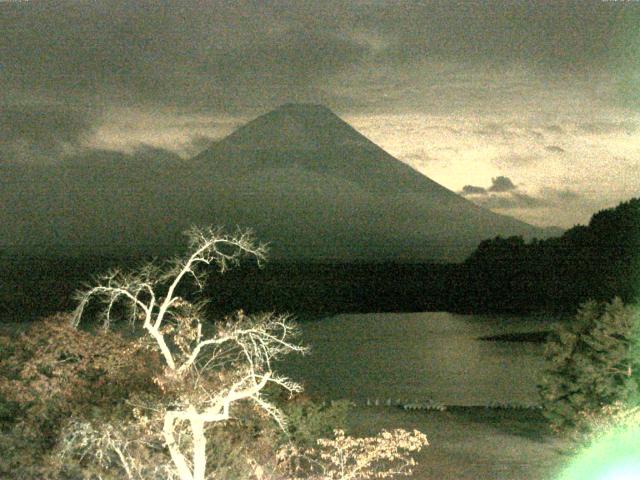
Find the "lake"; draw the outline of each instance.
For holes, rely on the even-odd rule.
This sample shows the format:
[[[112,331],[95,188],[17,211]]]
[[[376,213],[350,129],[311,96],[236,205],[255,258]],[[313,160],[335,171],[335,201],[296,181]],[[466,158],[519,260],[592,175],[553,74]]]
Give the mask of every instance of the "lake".
[[[519,342],[501,342],[478,340],[481,336],[518,332],[537,331],[553,328],[558,320],[536,317],[481,315],[461,315],[442,312],[415,313],[343,314],[312,321],[301,322],[303,343],[313,349],[307,356],[291,355],[278,367],[278,371],[302,382],[310,395],[333,399],[347,398],[360,403],[375,399],[407,402],[431,400],[449,405],[486,405],[492,402],[538,404],[537,388],[544,365],[542,344]]]

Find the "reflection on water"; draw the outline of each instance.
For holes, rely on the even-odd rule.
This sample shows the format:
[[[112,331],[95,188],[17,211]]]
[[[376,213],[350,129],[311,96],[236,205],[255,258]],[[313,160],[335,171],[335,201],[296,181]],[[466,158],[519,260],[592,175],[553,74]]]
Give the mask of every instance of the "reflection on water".
[[[543,367],[543,345],[530,343],[477,341],[480,336],[549,328],[549,321],[519,317],[458,315],[439,312],[422,313],[378,314],[347,314],[302,324],[303,342],[313,350],[305,357],[291,356],[278,367],[279,371],[303,382],[308,393],[333,399],[348,398],[358,401],[372,398],[412,401],[430,399],[451,405],[481,405],[489,402],[538,403],[536,385]]]

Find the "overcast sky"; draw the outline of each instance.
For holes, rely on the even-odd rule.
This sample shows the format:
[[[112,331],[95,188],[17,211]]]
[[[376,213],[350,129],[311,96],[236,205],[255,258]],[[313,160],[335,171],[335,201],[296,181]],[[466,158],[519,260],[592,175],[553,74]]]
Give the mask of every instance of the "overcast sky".
[[[0,1],[0,162],[59,162],[85,148],[104,148],[131,151],[144,144],[175,151],[185,159],[243,122],[285,102],[300,101],[325,104],[390,153],[436,181],[478,203],[538,225],[570,226],[586,222],[594,211],[640,195],[640,1],[389,1],[189,1],[155,2],[102,0],[70,2],[56,1]]]

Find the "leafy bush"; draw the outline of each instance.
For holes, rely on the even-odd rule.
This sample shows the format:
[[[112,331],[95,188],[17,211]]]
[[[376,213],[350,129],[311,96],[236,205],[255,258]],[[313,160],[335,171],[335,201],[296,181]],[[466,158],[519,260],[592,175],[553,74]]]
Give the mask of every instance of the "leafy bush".
[[[58,314],[37,322],[28,330],[16,338],[0,337],[0,345],[10,344],[12,348],[3,348],[0,381],[0,418],[2,429],[0,476],[11,472],[33,470],[35,478],[43,478],[44,459],[57,443],[66,422],[72,417],[83,419],[115,417],[125,414],[124,403],[132,396],[132,392],[149,392],[158,389],[152,382],[150,373],[159,361],[158,355],[144,349],[143,344],[125,339],[122,335],[103,332],[94,334],[76,329],[71,325],[70,315]],[[21,477],[28,478],[24,472]]]
[[[638,402],[638,389],[640,378],[640,358],[638,354],[640,343],[638,313],[636,308],[625,305],[617,298],[608,303],[587,302],[580,307],[574,321],[563,327],[549,337],[546,347],[545,355],[548,365],[543,383],[540,387],[544,414],[556,431],[589,428],[585,418],[599,413],[603,407],[618,402],[633,404]]]
[[[329,402],[316,402],[305,396],[298,396],[281,407],[287,419],[287,440],[298,446],[307,447],[315,445],[318,439],[330,437],[336,429],[344,428],[349,410],[353,406],[349,400],[341,400]]]
[[[117,480],[131,475],[148,480],[178,478],[170,465],[162,432],[162,414],[153,407],[161,402],[168,402],[176,394],[158,373],[163,371],[159,354],[152,350],[147,338],[127,339],[124,334],[102,330],[88,332],[72,327],[69,314],[58,314],[35,323],[28,331],[14,338],[0,337],[0,345],[8,345],[2,351],[0,386],[0,478],[18,475],[23,479],[61,478]],[[261,465],[264,470],[277,468],[276,454],[281,435],[276,426],[257,408],[239,404],[233,417],[219,426],[206,430],[207,443],[213,446],[208,452],[207,462],[213,475],[219,478],[240,479],[251,478],[250,462]],[[176,339],[179,344],[190,330],[186,327]],[[182,445],[188,449],[187,435],[182,435]]]
[[[640,406],[629,406],[621,401],[617,401],[612,404],[602,407],[599,411],[583,412],[581,414],[580,424],[585,426],[584,429],[571,431],[573,443],[570,447],[576,452],[598,441],[603,436],[613,432],[630,428],[636,428],[640,427]]]
[[[343,430],[336,430],[331,439],[319,439],[314,448],[301,449],[293,446],[283,450],[280,455],[288,467],[292,480],[363,480],[377,478],[391,478],[411,475],[416,464],[411,454],[418,452],[425,446],[429,445],[427,438],[424,434],[416,430],[409,432],[402,429],[397,429],[390,432],[383,430],[376,436],[361,438],[346,436]]]

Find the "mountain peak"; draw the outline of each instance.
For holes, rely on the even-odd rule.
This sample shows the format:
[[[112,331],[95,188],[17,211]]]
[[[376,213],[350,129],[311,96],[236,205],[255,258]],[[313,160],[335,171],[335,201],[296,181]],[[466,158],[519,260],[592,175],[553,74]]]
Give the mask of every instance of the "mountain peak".
[[[324,105],[307,103],[287,103],[249,122],[221,141],[220,145],[226,148],[260,150],[266,149],[270,150],[291,149],[292,147],[298,150],[317,150],[330,146],[334,147],[338,145],[361,146],[374,146],[371,142],[359,133]]]
[[[322,104],[308,103],[285,103],[280,106],[272,111],[271,113],[299,114],[308,114],[312,113],[317,114],[328,114],[332,116],[336,116],[329,108]]]
[[[206,225],[212,222],[232,228],[236,225],[251,226],[261,240],[271,243],[272,258],[354,261],[419,261],[432,260],[462,261],[484,239],[517,235],[543,237],[542,230],[494,213],[472,203],[426,177],[378,147],[322,105],[286,104],[253,120],[188,162],[171,161],[149,150],[141,154],[150,161],[130,162],[106,155],[106,168],[94,168],[93,162],[85,162],[59,179],[50,168],[2,169],[3,186],[0,190],[0,205],[20,205],[46,188],[51,202],[32,202],[32,208],[0,208],[0,246],[18,243],[29,249],[64,245],[74,249],[83,247],[95,252],[146,250],[151,243],[168,246],[178,241],[180,232],[192,224]],[[150,171],[149,182],[139,183],[141,165]],[[83,198],[76,209],[65,208],[77,198]],[[113,175],[113,162],[119,163],[117,175]],[[162,202],[149,202],[149,198],[162,198]],[[140,212],[132,220],[131,211]],[[153,249],[146,253],[160,253]]]
[[[467,202],[451,192],[390,155],[344,121],[323,104],[287,103],[252,120],[206,150],[197,157],[196,163],[214,166],[216,171],[243,172],[247,175],[255,175],[265,170],[296,168],[350,182],[359,189],[371,192],[402,193],[429,192],[438,191],[447,198]]]

